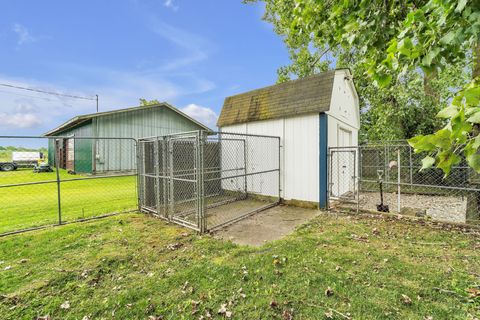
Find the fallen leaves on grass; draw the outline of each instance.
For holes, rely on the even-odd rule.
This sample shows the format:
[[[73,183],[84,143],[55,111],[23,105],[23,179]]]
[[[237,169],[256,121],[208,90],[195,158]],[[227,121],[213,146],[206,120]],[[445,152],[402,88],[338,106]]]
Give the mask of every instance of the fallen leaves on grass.
[[[46,316],[37,316],[36,320],[51,320],[51,317],[48,315],[44,315]]]
[[[183,285],[181,289],[182,293],[185,294],[191,294],[195,291],[193,287],[193,286],[190,285],[188,281],[186,281]]]
[[[172,243],[167,245],[166,248],[169,250],[173,251],[177,250],[183,246],[183,245],[184,244],[176,242],[178,243]]]
[[[369,242],[368,235],[363,235],[351,234],[351,239],[356,241],[368,243]]]
[[[325,291],[325,296],[329,297],[333,295],[334,294],[334,290],[330,287],[328,287]]]
[[[469,298],[475,298],[480,297],[480,289],[476,288],[470,288],[466,290],[469,294]]]
[[[412,303],[412,301],[410,297],[404,294],[401,295],[402,299],[401,299],[403,304],[407,305],[411,305]]]
[[[241,288],[237,291],[239,295],[239,296],[243,298],[244,299],[246,298],[246,294],[243,292],[243,288]]]
[[[62,309],[66,309],[65,310],[70,308],[71,306],[69,301],[65,301],[65,302],[61,304],[60,308]]]
[[[232,314],[232,312],[228,310],[227,309],[227,304],[222,304],[217,313],[220,315],[222,315],[226,317],[227,318],[231,318]]]
[[[293,309],[289,309],[291,310],[284,310],[282,314],[283,319],[286,320],[292,320],[293,318]]]
[[[324,313],[324,314],[327,319],[332,319],[334,318],[334,314],[332,310],[330,310]]]

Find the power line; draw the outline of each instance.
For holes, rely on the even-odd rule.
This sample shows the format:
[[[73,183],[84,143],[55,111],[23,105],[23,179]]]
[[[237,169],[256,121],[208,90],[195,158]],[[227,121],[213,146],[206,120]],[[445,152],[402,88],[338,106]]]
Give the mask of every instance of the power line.
[[[48,101],[54,101],[50,98],[46,97],[35,96],[31,95],[22,94],[15,92],[10,91],[0,90],[0,93],[2,93],[14,95],[18,96],[31,98],[40,99]]]
[[[24,90],[41,93],[53,95],[77,99],[89,100],[94,101],[98,101],[98,96],[94,97],[96,98],[91,97],[87,97],[74,95],[64,94],[50,91],[46,91],[42,90],[19,86],[8,84],[0,83],[0,86]]]

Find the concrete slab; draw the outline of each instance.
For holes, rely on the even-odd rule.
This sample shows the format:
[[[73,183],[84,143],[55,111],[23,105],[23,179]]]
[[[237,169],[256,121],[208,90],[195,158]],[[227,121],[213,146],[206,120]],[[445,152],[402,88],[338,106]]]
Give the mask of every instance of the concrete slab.
[[[318,210],[283,205],[279,205],[272,208],[265,210],[240,221],[218,231],[214,235],[218,238],[231,241],[240,245],[261,246],[267,242],[279,239],[293,232],[296,227],[312,219],[322,212]]]

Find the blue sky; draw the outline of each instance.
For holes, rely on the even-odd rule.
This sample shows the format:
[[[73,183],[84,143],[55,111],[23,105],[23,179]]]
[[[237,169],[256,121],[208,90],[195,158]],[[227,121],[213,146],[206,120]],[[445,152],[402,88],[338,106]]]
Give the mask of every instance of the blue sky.
[[[156,99],[169,102],[212,127],[226,96],[271,84],[276,81],[276,68],[288,63],[288,54],[280,38],[274,34],[271,26],[261,20],[263,5],[243,5],[240,0],[173,0],[61,1],[57,0],[35,1],[2,1],[0,16],[0,83],[4,83],[83,96],[100,95],[100,110],[104,111],[138,105],[138,98]],[[0,135],[39,135],[76,115],[95,112],[95,102],[62,98],[0,87]]]

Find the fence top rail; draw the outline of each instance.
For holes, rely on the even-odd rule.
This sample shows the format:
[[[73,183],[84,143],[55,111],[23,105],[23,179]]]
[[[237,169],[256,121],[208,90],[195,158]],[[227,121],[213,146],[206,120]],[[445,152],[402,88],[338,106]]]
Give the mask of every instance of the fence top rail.
[[[335,150],[344,150],[348,149],[350,151],[352,149],[358,149],[361,147],[359,146],[331,146],[333,147],[328,147],[328,149]]]
[[[176,133],[172,133],[164,135],[156,136],[145,137],[138,139],[141,141],[152,141],[156,140],[160,138],[168,137],[183,136],[197,135],[201,133],[205,133],[208,137],[217,135],[221,137],[222,135],[243,136],[257,137],[266,138],[276,139],[280,140],[280,136],[275,136],[255,134],[241,133],[232,132],[218,131],[212,131],[198,130],[196,131],[189,131]]]
[[[201,130],[197,130],[193,131],[187,131],[183,132],[171,133],[163,135],[149,136],[138,139],[141,141],[153,141],[157,140],[161,138],[167,137],[178,136],[187,136],[191,135],[194,136],[202,132]],[[210,131],[202,131],[204,132],[208,132]]]
[[[136,138],[128,137],[103,137],[81,136],[72,136],[74,135],[68,136],[10,136],[6,135],[4,136],[0,136],[0,139],[79,139],[100,140],[128,140],[135,141],[136,143],[137,139]]]

